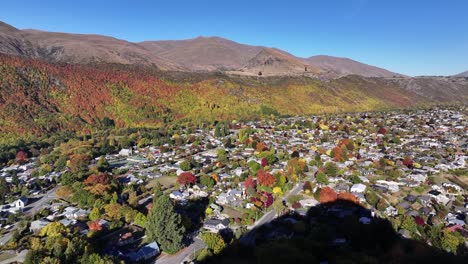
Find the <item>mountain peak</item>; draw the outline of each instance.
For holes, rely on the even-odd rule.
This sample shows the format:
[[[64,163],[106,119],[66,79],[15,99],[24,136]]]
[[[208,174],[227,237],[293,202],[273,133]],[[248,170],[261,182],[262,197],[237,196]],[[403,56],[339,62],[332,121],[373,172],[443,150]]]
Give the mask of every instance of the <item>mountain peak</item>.
[[[5,32],[3,33],[10,32],[17,32],[20,30],[4,22],[0,21],[0,32]]]

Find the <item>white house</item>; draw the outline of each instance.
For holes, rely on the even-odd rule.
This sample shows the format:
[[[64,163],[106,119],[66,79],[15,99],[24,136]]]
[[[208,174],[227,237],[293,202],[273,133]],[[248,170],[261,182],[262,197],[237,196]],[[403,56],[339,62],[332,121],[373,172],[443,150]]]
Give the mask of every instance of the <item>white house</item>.
[[[28,198],[23,196],[14,202],[14,206],[19,209],[24,209],[24,208],[28,203]]]
[[[363,193],[366,189],[366,185],[359,183],[358,184],[354,184],[351,188],[350,191],[353,193]]]
[[[229,225],[229,220],[227,219],[219,220],[221,219],[210,219],[206,221],[205,220],[203,227],[204,228],[211,232],[215,232],[216,233],[220,231],[221,230],[226,229]]]
[[[120,150],[118,155],[121,156],[131,156],[133,153],[132,149],[124,149],[126,148]]]

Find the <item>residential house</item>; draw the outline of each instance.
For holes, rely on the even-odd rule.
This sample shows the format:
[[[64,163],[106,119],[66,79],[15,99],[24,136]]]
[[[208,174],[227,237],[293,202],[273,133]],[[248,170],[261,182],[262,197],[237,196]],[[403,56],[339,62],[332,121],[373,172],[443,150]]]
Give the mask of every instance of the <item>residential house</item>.
[[[216,233],[220,231],[221,230],[228,228],[229,224],[229,220],[227,219],[208,219],[208,220],[204,222],[203,227],[211,232],[215,232]]]

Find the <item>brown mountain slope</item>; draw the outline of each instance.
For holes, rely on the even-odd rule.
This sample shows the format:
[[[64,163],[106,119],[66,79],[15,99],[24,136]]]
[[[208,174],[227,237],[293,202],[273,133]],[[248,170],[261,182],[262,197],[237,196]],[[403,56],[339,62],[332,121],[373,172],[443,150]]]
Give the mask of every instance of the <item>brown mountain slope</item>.
[[[341,76],[353,74],[368,77],[386,77],[403,76],[400,74],[391,72],[387,70],[355,61],[347,58],[341,58],[329,56],[321,55],[309,57],[309,58],[303,60],[306,62],[316,66],[326,71],[330,71],[335,73]]]
[[[454,77],[468,77],[468,71],[467,71],[460,73],[453,76]]]
[[[266,76],[275,75],[295,75],[305,73],[309,75],[320,73],[323,77],[338,77],[351,74],[355,74],[368,77],[390,77],[398,75],[383,69],[361,63],[348,59],[325,56],[316,56],[305,59],[296,57],[286,52],[276,49],[241,44],[233,41],[217,37],[201,37],[185,40],[149,41],[134,43],[110,37],[98,35],[58,33],[33,30],[19,30],[0,21],[0,53],[41,59],[51,62],[78,63],[82,64],[93,63],[109,63],[155,65],[159,68],[165,70],[200,71],[213,71],[220,70],[240,72],[242,74],[256,74],[261,70]],[[304,71],[307,65],[308,71]]]
[[[199,37],[194,39],[182,40],[152,41],[145,41],[138,44],[158,56],[182,65],[187,68],[194,71],[211,71],[221,69],[238,69],[257,54],[263,47],[246,45],[218,37]]]
[[[77,34],[58,33],[33,30],[19,30],[2,22],[0,25],[0,52],[5,54],[25,56],[32,58],[37,58],[52,62],[77,63],[81,64],[94,63],[142,64],[147,65],[154,65],[163,70],[178,70],[183,68],[178,65],[158,57],[144,48],[134,43],[129,42],[110,37],[97,35]]]
[[[238,71],[234,71],[231,73],[238,73],[250,75],[258,75],[261,73],[262,76],[289,75],[311,75],[318,74],[322,71],[314,66],[304,62],[304,61],[290,54],[280,50],[272,48],[263,48],[256,56],[250,60]]]

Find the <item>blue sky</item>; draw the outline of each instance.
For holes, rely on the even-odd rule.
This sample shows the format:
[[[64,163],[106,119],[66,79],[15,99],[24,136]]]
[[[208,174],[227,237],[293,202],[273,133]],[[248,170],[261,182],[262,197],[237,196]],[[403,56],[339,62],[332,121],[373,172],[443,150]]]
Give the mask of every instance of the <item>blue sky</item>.
[[[104,34],[135,42],[146,40],[185,39],[200,36],[221,36],[241,43],[281,48],[297,56],[305,57],[321,54],[351,58],[366,63],[409,75],[449,75],[468,70],[468,1],[464,0],[404,0],[381,1],[377,0],[348,0],[268,1],[258,0],[214,1],[192,0],[150,1],[136,0],[130,1],[86,0],[74,1],[23,0],[19,1],[4,1],[0,10],[0,20],[22,29],[29,28],[63,32]]]

